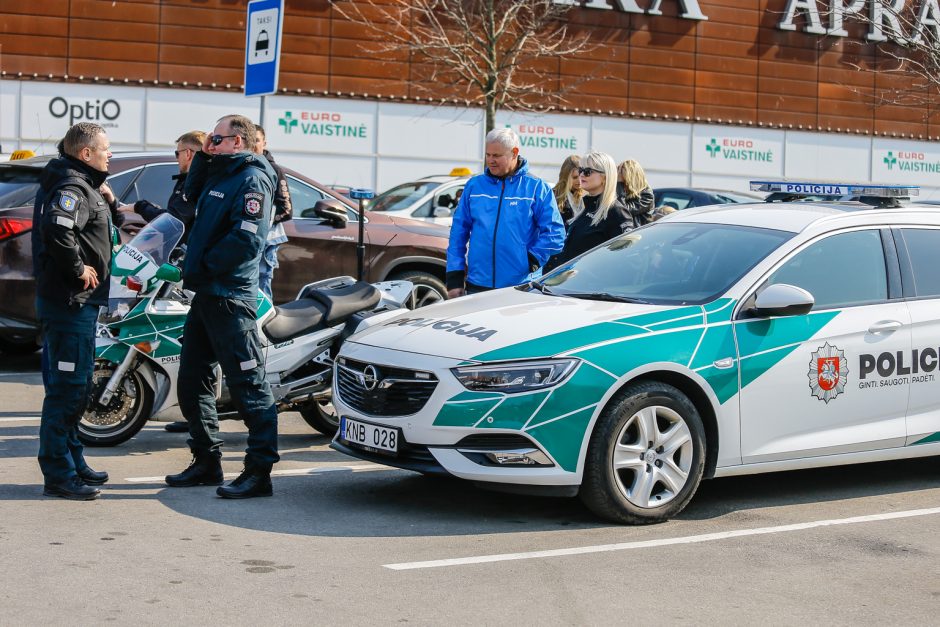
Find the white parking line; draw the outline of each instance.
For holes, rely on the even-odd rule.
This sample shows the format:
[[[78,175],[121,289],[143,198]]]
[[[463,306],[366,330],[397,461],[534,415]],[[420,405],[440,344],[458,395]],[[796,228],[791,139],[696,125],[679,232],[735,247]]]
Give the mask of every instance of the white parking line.
[[[40,422],[41,417],[37,416],[25,416],[21,417],[8,417],[0,418],[0,423],[13,422]]]
[[[940,514],[940,507],[927,509],[912,510],[838,519],[824,520],[770,527],[756,528],[681,537],[613,544],[578,547],[562,549],[513,553],[407,563],[385,564],[383,567],[394,570],[407,570],[435,568],[507,561],[557,557],[658,547],[674,545],[699,543],[751,536],[790,532],[822,527],[863,523]]]
[[[368,463],[368,464],[334,466],[326,466],[278,470],[272,471],[271,476],[289,476],[321,474],[336,471],[351,471],[355,472],[385,470],[397,470],[394,468],[376,464]],[[125,478],[125,481],[132,483],[164,482],[165,476],[155,476],[153,477],[139,477]],[[241,473],[235,472],[225,473],[225,478],[232,478],[236,477]]]

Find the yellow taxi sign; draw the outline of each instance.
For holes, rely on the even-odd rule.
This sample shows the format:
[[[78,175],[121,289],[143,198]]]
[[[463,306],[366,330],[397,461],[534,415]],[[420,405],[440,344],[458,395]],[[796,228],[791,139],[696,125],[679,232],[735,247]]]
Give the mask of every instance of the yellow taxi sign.
[[[36,156],[35,152],[31,150],[23,149],[21,150],[17,150],[12,153],[10,157],[11,161],[31,158]]]
[[[472,173],[470,169],[465,167],[454,167],[449,174],[449,176],[457,177],[462,176],[470,176]]]

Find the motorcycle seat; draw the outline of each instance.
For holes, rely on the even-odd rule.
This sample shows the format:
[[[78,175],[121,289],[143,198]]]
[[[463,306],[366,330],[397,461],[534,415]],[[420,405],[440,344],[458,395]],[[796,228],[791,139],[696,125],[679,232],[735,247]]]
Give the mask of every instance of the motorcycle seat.
[[[308,298],[301,298],[275,307],[275,315],[263,325],[263,332],[273,342],[277,343],[289,340],[315,329],[328,327],[326,320],[327,308],[318,301]]]
[[[306,289],[301,295],[302,298],[315,300],[326,308],[325,321],[327,325],[332,326],[342,323],[358,312],[373,309],[379,302],[381,298],[381,292],[371,284],[361,281],[357,281],[351,284],[341,284],[336,286]]]

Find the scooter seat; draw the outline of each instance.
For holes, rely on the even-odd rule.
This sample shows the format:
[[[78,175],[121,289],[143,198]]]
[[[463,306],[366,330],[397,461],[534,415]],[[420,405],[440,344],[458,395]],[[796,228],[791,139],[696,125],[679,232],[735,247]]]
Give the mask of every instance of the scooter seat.
[[[301,298],[316,300],[326,308],[326,325],[333,326],[342,323],[358,312],[373,309],[379,302],[381,298],[381,292],[371,284],[361,281],[357,281],[351,284],[341,284],[334,287],[312,288],[306,290],[301,294]]]
[[[287,341],[317,328],[324,328],[329,325],[326,321],[327,308],[321,303],[309,298],[303,298],[274,307],[276,315],[263,325],[264,334],[273,342],[277,343]]]

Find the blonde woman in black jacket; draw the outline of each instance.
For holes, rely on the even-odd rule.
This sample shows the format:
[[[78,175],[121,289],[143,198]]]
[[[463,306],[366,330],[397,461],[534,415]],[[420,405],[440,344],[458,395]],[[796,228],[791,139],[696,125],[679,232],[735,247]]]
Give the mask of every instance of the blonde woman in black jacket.
[[[591,152],[581,158],[579,173],[581,186],[585,193],[583,198],[584,208],[571,222],[562,252],[550,259],[544,268],[547,272],[588,250],[610,239],[634,228],[634,218],[625,205],[618,200],[616,191],[617,179],[616,165],[612,157],[605,153]]]
[[[634,222],[634,228],[652,222],[655,202],[653,191],[647,180],[645,173],[641,165],[636,160],[625,160],[617,167],[618,175],[617,192],[618,198],[632,217]]]

